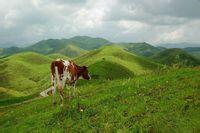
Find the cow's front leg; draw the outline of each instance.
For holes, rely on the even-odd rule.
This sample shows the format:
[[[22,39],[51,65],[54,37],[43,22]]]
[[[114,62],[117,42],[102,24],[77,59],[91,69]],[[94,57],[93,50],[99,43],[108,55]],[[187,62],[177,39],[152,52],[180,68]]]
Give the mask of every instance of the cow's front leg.
[[[63,88],[59,89],[59,91],[61,102],[60,106],[62,107],[64,104],[64,98],[63,89],[61,89]]]
[[[68,88],[68,95],[69,101],[72,97],[71,96],[71,86],[69,84],[67,88]]]
[[[59,80],[58,88],[60,97],[61,105],[60,104],[61,108],[64,104],[64,96],[63,91],[64,87],[61,80],[60,82]]]
[[[73,97],[75,97],[76,91],[76,83],[75,81],[72,85],[73,89]]]

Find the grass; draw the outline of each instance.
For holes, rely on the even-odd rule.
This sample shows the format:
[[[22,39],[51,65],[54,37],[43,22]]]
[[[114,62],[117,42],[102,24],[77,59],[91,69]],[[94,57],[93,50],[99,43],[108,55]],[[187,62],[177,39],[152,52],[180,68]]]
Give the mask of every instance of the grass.
[[[42,55],[30,52],[24,52],[26,53],[21,53],[11,56],[4,58],[0,60],[1,64],[0,65],[0,86],[6,89],[8,89],[13,90],[10,92],[20,93],[24,95],[28,95],[41,91],[41,89],[46,89],[50,84],[50,72],[49,65],[52,59],[49,58]]]
[[[65,106],[61,108],[57,104],[54,108],[51,104],[51,97],[49,97],[33,101],[29,103],[0,109],[1,114],[0,127],[1,132],[11,132],[14,130],[20,132],[62,132],[66,131],[71,132],[197,132],[200,130],[199,126],[200,122],[199,117],[200,105],[199,98],[200,69],[181,68],[183,69],[160,71],[162,72],[137,76],[133,78],[126,79],[104,80],[94,80],[82,82],[83,81],[78,82],[79,96],[70,101],[65,99]]]
[[[151,57],[157,62],[161,62],[160,63],[172,66],[175,64],[178,64],[182,66],[196,66],[200,65],[200,60],[194,57],[183,50],[177,48],[173,48],[171,49],[167,49]]]
[[[162,66],[158,64],[150,61],[146,59],[130,53],[128,52],[127,52],[120,47],[115,45],[110,45],[112,46],[104,46],[99,49],[94,50],[77,58],[74,60],[80,64],[88,64],[89,66],[97,62],[101,61],[105,61],[120,65],[136,74],[147,73],[145,72],[152,71],[161,67]]]
[[[85,50],[76,46],[72,44],[69,44],[67,45],[63,48],[57,51],[54,52],[56,52],[67,56],[72,58],[75,57],[79,56],[87,52],[87,50]]]
[[[47,55],[46,56],[53,59],[54,60],[58,59],[62,59],[66,60],[70,59],[70,58],[62,54],[56,53]]]

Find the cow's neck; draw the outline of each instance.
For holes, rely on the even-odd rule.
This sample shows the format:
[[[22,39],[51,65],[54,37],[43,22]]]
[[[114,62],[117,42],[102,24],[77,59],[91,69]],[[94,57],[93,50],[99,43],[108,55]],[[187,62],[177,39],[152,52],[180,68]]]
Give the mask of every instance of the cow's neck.
[[[81,66],[76,65],[77,69],[77,77],[78,75],[77,79],[78,78],[83,75],[82,74],[83,68]]]

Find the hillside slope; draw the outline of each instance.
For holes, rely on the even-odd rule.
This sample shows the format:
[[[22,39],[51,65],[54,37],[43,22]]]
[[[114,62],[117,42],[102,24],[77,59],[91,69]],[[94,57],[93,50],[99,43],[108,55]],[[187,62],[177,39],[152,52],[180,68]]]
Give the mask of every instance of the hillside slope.
[[[32,93],[38,92],[43,89],[44,89],[50,85],[50,74],[49,65],[52,59],[49,58],[39,54],[31,52],[26,52],[17,54],[1,59],[0,60],[0,87],[1,87],[15,91],[17,91],[25,95],[34,94]]]
[[[199,59],[200,59],[200,47],[187,47],[183,49],[185,51],[189,53],[195,57]]]
[[[145,42],[141,43],[122,43],[117,45],[124,47],[123,48],[129,52],[142,56],[148,57],[153,55],[164,50],[166,48],[156,47],[151,45]]]
[[[154,60],[163,64],[170,65],[177,64],[183,66],[195,66],[200,65],[200,60],[194,57],[181,49],[175,48],[171,49],[168,49],[161,52],[157,54],[152,57]]]
[[[16,129],[19,132],[65,132],[66,130],[69,132],[192,132],[197,132],[200,130],[199,126],[200,122],[199,117],[199,113],[200,109],[199,104],[198,88],[200,81],[198,69],[181,69],[179,70],[174,70],[154,75],[147,75],[135,77],[133,79],[117,80],[110,81],[106,80],[96,81],[92,80],[87,82],[82,86],[77,86],[80,92],[79,99],[77,96],[71,100],[65,100],[65,104],[63,108],[58,105],[53,107],[51,99],[53,97],[48,97],[33,101],[29,103],[11,107],[4,108],[0,108],[1,115],[0,116],[0,132],[11,132]]]
[[[98,62],[105,62],[105,61],[120,65],[132,72],[132,73],[139,74],[146,72],[151,71],[160,67],[160,65],[152,62],[146,59],[130,53],[124,50],[120,47],[115,45],[110,45],[112,46],[105,46],[95,50],[89,52],[75,59],[78,63],[83,64],[83,65],[86,64],[90,66],[93,67],[92,65]],[[112,70],[112,65],[110,65],[110,66]],[[90,68],[92,69],[94,68]]]
[[[52,53],[59,53],[63,55],[65,55],[69,57],[76,57],[83,54],[87,52],[87,50],[85,50],[76,46],[72,44],[70,44],[66,45],[66,46],[59,50],[56,50]]]

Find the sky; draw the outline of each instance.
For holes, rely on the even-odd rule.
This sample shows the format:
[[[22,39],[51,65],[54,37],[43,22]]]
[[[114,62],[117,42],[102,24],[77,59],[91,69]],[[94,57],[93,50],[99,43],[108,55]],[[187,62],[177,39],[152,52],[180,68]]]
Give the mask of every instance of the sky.
[[[82,35],[94,37],[101,37],[114,42],[148,42],[152,44],[171,43],[187,42],[200,44],[200,0],[11,0],[13,1],[5,0],[0,0],[0,43],[5,45],[10,43],[17,45],[28,45],[44,39],[54,38],[59,39],[64,38],[68,38],[79,35]]]

